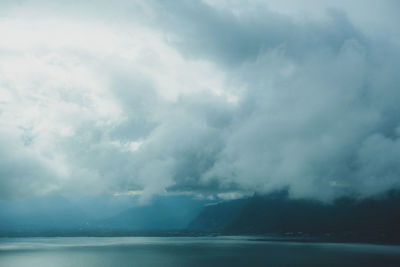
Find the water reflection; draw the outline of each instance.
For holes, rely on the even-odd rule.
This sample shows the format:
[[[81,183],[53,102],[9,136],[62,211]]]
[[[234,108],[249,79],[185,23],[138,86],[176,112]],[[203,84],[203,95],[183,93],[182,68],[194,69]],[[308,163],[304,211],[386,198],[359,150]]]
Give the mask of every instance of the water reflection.
[[[119,266],[224,266],[400,266],[400,247],[363,244],[335,244],[255,241],[244,237],[226,237],[210,238],[200,237],[196,238],[186,237],[175,238],[167,237],[158,238],[154,237],[130,237],[102,238],[97,237],[93,238],[21,238],[9,239],[5,238],[0,240],[0,267],[23,267],[30,266],[34,267],[61,266],[96,266],[100,267]]]

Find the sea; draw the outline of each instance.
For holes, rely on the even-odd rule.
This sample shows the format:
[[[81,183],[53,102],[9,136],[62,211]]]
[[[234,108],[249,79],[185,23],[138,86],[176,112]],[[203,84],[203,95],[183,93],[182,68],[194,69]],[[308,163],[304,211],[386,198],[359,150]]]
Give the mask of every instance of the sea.
[[[370,266],[400,266],[400,246],[388,245],[345,243],[294,242],[290,241],[267,241],[256,237],[236,236],[220,236],[218,237],[85,237],[15,238],[0,238],[0,267],[95,267],[144,266],[149,267],[156,266],[169,267],[186,266],[190,267],[233,266]]]

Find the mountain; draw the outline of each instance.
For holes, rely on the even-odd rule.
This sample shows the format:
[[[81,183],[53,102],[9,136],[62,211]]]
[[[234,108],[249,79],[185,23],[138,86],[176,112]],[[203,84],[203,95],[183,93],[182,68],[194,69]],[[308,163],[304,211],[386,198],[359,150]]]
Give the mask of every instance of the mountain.
[[[194,199],[190,196],[183,195],[163,196],[158,196],[145,205],[140,203],[137,197],[115,197],[111,196],[71,198],[54,195],[50,196],[34,197],[12,201],[0,201],[0,235],[4,236],[23,235],[115,235],[132,234],[132,232],[157,231],[184,229],[190,221],[194,219],[198,213],[208,201]]]
[[[89,219],[87,215],[84,211],[64,197],[58,196],[51,196],[41,198],[37,197],[11,202],[0,202],[0,230],[3,232],[41,231],[46,230],[51,231],[69,229],[78,229]]]
[[[220,232],[224,233],[227,232],[227,227],[229,227],[236,219],[240,217],[240,213],[244,210],[244,206],[249,203],[250,199],[237,199],[235,200],[227,201],[216,203],[206,205],[199,213],[194,220],[191,221],[188,226],[188,230],[192,231],[201,232]]]
[[[192,221],[204,206],[206,201],[193,199],[183,195],[179,196],[158,197],[149,204],[147,205],[139,205],[119,213],[115,216],[102,220],[96,221],[94,227],[104,230],[125,230],[138,231],[161,230],[171,230],[184,229],[190,221]]]
[[[141,204],[137,198],[100,198],[70,199],[60,196],[52,196],[32,198],[11,202],[0,202],[0,236],[24,235],[102,235],[163,234],[175,233],[180,235],[203,234],[247,235],[265,235],[323,237],[328,240],[355,241],[369,241],[400,242],[400,191],[392,191],[369,199],[341,198],[329,203],[325,203],[308,199],[291,199],[287,192],[283,191],[268,195],[255,195],[248,198],[214,203],[204,200],[197,200],[185,195],[165,196],[158,196],[146,205]]]
[[[384,195],[361,200],[350,198],[344,198],[338,199],[331,203],[324,203],[307,199],[290,199],[287,193],[283,192],[265,196],[256,195],[250,198],[219,203],[205,207],[193,221],[188,226],[188,231],[217,232],[222,234],[249,235],[263,235],[267,234],[290,235],[301,235],[335,237],[354,239],[379,239],[391,241],[400,241],[400,192],[392,191]]]

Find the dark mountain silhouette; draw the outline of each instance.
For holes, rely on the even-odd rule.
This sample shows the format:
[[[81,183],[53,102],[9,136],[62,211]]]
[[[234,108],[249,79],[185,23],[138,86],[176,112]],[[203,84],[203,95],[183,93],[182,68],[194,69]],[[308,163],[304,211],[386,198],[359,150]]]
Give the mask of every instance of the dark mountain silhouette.
[[[271,234],[284,235],[325,236],[323,237],[357,240],[367,240],[400,241],[400,192],[392,191],[386,194],[367,199],[359,200],[352,198],[344,198],[338,199],[331,203],[324,203],[307,199],[290,199],[285,191],[265,196],[256,195],[250,198],[220,203],[205,207],[193,221],[188,226],[188,231],[215,232],[223,234],[244,234],[258,235]]]
[[[0,202],[0,232],[1,236],[26,235],[129,235],[145,234],[201,235],[206,234],[245,235],[271,235],[288,237],[323,237],[323,240],[334,241],[387,242],[400,243],[400,191],[390,191],[385,194],[366,199],[346,198],[337,199],[331,203],[325,203],[309,199],[291,199],[286,191],[266,195],[257,195],[247,198],[210,204],[207,200],[197,200],[185,195],[158,197],[146,205],[135,205],[113,212],[113,205],[105,205],[108,201],[100,202],[96,205],[85,200],[86,205],[72,202],[62,197],[53,196],[45,198],[36,198],[10,203]],[[103,211],[97,206],[104,206]]]

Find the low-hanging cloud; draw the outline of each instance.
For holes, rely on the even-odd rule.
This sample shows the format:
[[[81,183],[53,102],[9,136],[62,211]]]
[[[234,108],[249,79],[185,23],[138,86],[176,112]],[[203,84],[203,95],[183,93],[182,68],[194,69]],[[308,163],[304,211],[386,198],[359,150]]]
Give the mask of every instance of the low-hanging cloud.
[[[0,198],[14,198],[34,194],[60,193],[100,194],[139,190],[143,199],[166,192],[182,192],[206,195],[241,195],[256,192],[264,193],[287,188],[293,197],[313,197],[325,200],[348,194],[363,196],[373,195],[399,186],[400,156],[399,78],[396,71],[400,68],[399,43],[396,36],[371,33],[355,22],[349,9],[326,9],[323,16],[306,18],[276,11],[256,2],[248,5],[216,5],[200,1],[151,1],[146,3],[118,1],[113,8],[101,0],[94,11],[89,3],[83,2],[74,9],[66,3],[52,4],[42,0],[38,8],[28,1],[17,5],[8,4],[1,14],[0,33],[6,37],[0,48]]]

